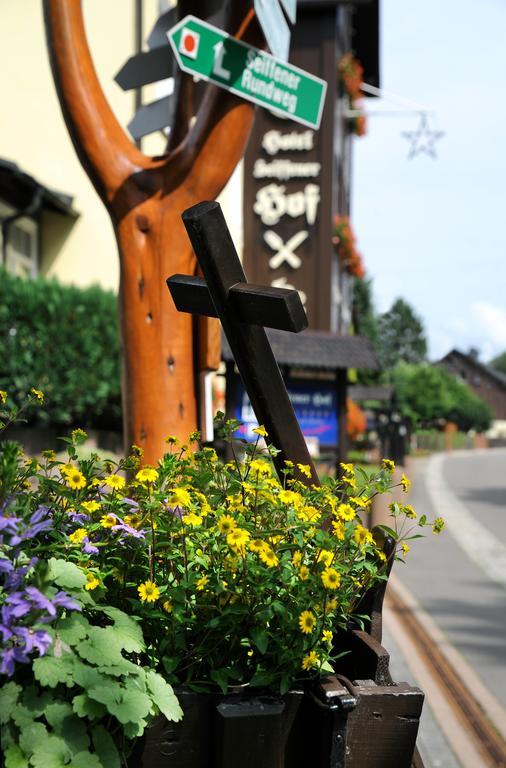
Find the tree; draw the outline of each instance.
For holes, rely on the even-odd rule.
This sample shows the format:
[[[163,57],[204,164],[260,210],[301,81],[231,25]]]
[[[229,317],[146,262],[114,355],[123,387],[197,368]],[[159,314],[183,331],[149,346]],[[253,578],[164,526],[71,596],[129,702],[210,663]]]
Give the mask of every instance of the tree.
[[[378,337],[377,350],[381,365],[387,371],[393,368],[401,361],[408,363],[420,363],[425,360],[427,352],[427,345],[423,323],[409,304],[399,297],[394,302],[389,310],[378,317]]]
[[[506,375],[506,351],[505,351],[490,361],[489,365],[496,370]]]
[[[197,371],[215,366],[219,355],[219,332],[214,320],[199,322],[196,343],[192,316],[178,313],[170,301],[164,280],[173,273],[195,274],[196,262],[180,217],[183,210],[203,200],[216,198],[230,177],[245,148],[254,113],[253,106],[222,89],[208,85],[196,118],[193,114],[193,78],[178,72],[175,80],[176,120],[165,156],[152,158],[143,154],[124,133],[106,99],[99,82],[86,38],[80,0],[44,0],[44,11],[51,66],[64,117],[77,154],[110,215],[117,238],[121,268],[119,299],[123,349],[123,409],[126,446],[135,443],[144,449],[146,462],[155,462],[164,451],[166,435],[173,434],[184,439],[197,425]],[[250,3],[228,3],[224,27],[233,35],[255,45],[263,44]],[[202,0],[179,0],[178,15],[206,13]]]
[[[490,424],[491,415],[488,406],[470,390],[467,385],[439,366],[426,363],[412,364],[400,362],[392,372],[392,378],[399,406],[404,415],[416,426],[433,426],[442,421],[453,422],[463,431],[473,429],[484,431]]]

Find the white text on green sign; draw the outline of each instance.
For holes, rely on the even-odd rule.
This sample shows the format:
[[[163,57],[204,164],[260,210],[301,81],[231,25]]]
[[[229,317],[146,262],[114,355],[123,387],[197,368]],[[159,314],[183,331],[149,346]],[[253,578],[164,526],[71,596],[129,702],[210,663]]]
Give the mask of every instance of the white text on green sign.
[[[181,69],[224,88],[245,99],[289,117],[293,120],[313,128],[319,128],[327,85],[325,81],[290,64],[278,60],[266,53],[233,38],[223,31],[193,16],[187,16],[167,33],[168,38]]]

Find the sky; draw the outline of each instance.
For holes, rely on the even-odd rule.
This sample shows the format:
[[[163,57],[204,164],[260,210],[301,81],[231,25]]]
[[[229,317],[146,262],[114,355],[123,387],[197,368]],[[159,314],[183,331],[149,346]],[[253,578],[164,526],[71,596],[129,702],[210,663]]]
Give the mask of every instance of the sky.
[[[401,134],[418,129],[419,115],[370,116],[367,137],[355,139],[352,221],[369,277],[373,279],[373,293],[377,311],[385,312],[399,295],[409,302],[424,322],[428,339],[430,360],[438,359],[454,347],[467,352],[471,346],[477,348],[484,363],[506,349],[506,0],[381,0],[381,88],[403,100],[412,101],[436,112],[428,118],[431,129],[445,131],[445,135],[434,144],[437,160],[422,153],[408,160],[410,144]],[[365,99],[366,110],[398,110],[398,106],[389,99]]]

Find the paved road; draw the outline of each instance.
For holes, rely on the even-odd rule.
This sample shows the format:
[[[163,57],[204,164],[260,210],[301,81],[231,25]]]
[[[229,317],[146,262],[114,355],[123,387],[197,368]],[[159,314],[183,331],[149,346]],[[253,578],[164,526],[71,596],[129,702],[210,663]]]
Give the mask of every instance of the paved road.
[[[410,500],[419,514],[442,515],[447,521],[447,530],[438,537],[428,532],[427,538],[414,542],[405,567],[396,566],[396,573],[471,666],[500,703],[506,708],[506,449],[496,449],[488,451],[464,452],[413,460],[409,471],[414,482]]]

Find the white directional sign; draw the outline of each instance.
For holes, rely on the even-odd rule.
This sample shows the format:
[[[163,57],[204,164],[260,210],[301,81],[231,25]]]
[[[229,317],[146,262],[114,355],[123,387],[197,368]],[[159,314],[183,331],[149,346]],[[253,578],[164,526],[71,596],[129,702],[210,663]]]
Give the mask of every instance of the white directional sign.
[[[286,22],[278,0],[254,0],[254,9],[270,50],[275,57],[283,61],[288,61],[290,37],[290,30]]]
[[[296,24],[296,6],[297,0],[281,0],[287,14],[292,24]]]

